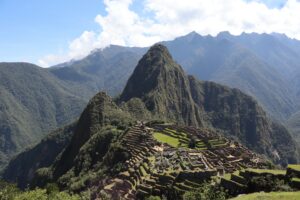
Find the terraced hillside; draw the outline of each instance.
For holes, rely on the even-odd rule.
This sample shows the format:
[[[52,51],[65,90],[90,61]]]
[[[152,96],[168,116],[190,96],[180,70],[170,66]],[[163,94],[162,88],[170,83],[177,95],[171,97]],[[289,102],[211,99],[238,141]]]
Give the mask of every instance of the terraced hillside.
[[[234,196],[240,194],[254,193],[255,194],[249,195],[249,199],[265,199],[273,199],[272,197],[274,194],[274,199],[281,195],[284,200],[290,198],[285,197],[285,193],[282,193],[284,191],[299,191],[300,187],[300,165],[289,165],[286,170],[270,169],[261,169],[249,168],[235,171],[234,173],[228,174],[220,178],[220,185],[228,191],[228,193]],[[263,192],[262,191],[266,192],[277,191],[277,192],[273,194],[271,193],[267,195],[262,193],[261,196],[254,192]],[[277,188],[276,184],[280,184],[280,185],[291,189],[285,190],[281,188]],[[291,196],[297,195],[297,193],[290,193]],[[246,194],[245,199],[248,198]],[[281,194],[278,192],[281,191]]]
[[[246,148],[239,143],[226,139],[217,133],[207,129],[201,129],[193,127],[182,126],[167,124],[163,124],[147,126],[144,123],[140,122],[123,135],[121,143],[130,154],[130,159],[126,161],[126,169],[113,178],[106,181],[103,188],[104,192],[109,194],[114,199],[120,198],[131,199],[136,196],[141,197],[149,195],[162,195],[168,186],[174,189],[180,194],[199,187],[202,182],[216,176],[222,176],[228,173],[233,173],[234,171],[249,168],[259,168],[263,169],[268,167],[266,160]]]

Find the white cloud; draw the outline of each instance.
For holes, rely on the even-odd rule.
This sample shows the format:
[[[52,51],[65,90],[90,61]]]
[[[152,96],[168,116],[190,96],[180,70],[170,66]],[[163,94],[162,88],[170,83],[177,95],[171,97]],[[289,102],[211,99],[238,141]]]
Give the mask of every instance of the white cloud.
[[[92,31],[84,31],[81,36],[72,41],[69,45],[69,49],[67,54],[62,54],[64,53],[58,54],[48,55],[38,60],[38,64],[43,67],[46,67],[60,63],[65,62],[72,59],[78,59],[83,57],[87,55],[93,49],[97,48],[96,39],[96,33]]]
[[[201,34],[208,34],[215,35],[222,31],[229,31],[233,34],[239,34],[243,32],[249,32],[268,33],[275,32],[284,33],[290,37],[300,39],[300,2],[296,0],[288,0],[284,6],[280,8],[270,8],[263,4],[261,0],[246,1],[242,0],[189,0],[185,1],[181,0],[144,0],[144,12],[137,12],[130,9],[130,6],[135,2],[132,0],[103,0],[106,7],[107,15],[96,15],[95,22],[99,24],[101,32],[97,33],[92,31],[85,31],[81,36],[70,43],[68,53],[64,55],[53,55],[47,56],[38,61],[40,65],[47,66],[72,59],[82,58],[95,48],[102,48],[111,44],[115,44],[129,46],[148,46],[156,42],[163,40],[169,40],[192,31],[195,31]],[[144,13],[142,15],[137,13]]]

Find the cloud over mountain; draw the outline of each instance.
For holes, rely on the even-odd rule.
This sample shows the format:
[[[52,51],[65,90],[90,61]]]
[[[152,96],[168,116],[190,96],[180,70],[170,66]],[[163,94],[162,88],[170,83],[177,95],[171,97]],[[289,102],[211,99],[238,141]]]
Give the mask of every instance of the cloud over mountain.
[[[99,24],[99,30],[84,31],[81,36],[75,39],[71,42],[67,53],[59,55],[48,55],[38,61],[42,66],[48,66],[72,59],[80,58],[86,55],[95,48],[103,48],[111,44],[115,44],[129,46],[148,46],[156,42],[163,40],[169,40],[195,30],[197,33],[215,35],[224,30],[228,31],[236,35],[245,32],[269,33],[274,32],[285,33],[288,37],[300,39],[300,26],[298,20],[299,18],[300,2],[296,0],[278,1],[271,5],[269,1],[255,0],[248,1],[242,0],[227,0],[226,4],[221,0],[191,0],[187,1],[175,0],[145,0],[141,2],[132,0],[104,0],[106,13],[95,16],[95,22]],[[139,6],[135,5],[142,4]]]

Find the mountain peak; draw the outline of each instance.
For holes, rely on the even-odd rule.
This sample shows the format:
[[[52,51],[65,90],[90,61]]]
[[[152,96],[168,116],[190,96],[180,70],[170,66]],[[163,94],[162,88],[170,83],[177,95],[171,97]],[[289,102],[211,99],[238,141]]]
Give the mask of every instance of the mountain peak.
[[[122,101],[127,101],[131,98],[136,97],[142,98],[146,94],[160,85],[166,83],[168,78],[170,74],[174,72],[179,72],[176,74],[184,74],[182,69],[173,59],[169,51],[164,45],[160,44],[154,44],[142,58],[139,62],[133,73],[129,79],[120,99]]]
[[[154,44],[154,45],[150,47],[149,52],[154,51],[159,51],[163,52],[164,51],[168,51],[167,47],[160,43],[158,43]]]
[[[152,61],[169,61],[173,60],[173,59],[169,51],[166,46],[163,45],[159,43],[158,43],[154,45],[148,50],[149,51],[145,54],[144,58],[145,57],[149,59],[155,59]]]
[[[179,123],[194,124],[199,125],[194,116],[193,117],[194,110],[194,106],[191,94],[189,90],[189,81],[186,74],[185,74],[180,65],[175,62],[166,47],[160,44],[153,45],[139,62],[128,82],[119,100],[121,102],[126,102],[133,98],[140,98],[145,105],[146,108],[155,116],[159,116],[160,119],[171,119]]]
[[[217,37],[221,37],[232,36],[230,32],[228,31],[221,31],[223,32],[219,32],[217,36]]]

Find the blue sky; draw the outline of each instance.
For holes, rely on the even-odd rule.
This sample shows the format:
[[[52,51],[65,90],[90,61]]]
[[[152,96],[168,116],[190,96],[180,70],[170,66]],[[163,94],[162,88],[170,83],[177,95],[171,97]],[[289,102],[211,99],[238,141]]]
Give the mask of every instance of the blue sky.
[[[21,60],[35,61],[39,58],[50,52],[56,52],[65,50],[67,47],[69,42],[80,35],[83,30],[100,30],[99,26],[94,21],[95,16],[100,13],[105,13],[104,6],[102,1],[96,0],[0,0],[0,25],[1,29],[0,34],[0,42],[1,46],[0,51],[0,61],[23,61]]]
[[[158,40],[162,40],[171,39],[186,33],[192,30],[194,26],[183,27],[181,31],[173,31],[174,27],[185,26],[185,23],[178,23],[173,20],[177,17],[183,21],[181,13],[198,13],[203,11],[214,12],[214,10],[208,5],[207,0],[189,0],[184,2],[197,5],[202,2],[197,11],[187,6],[185,11],[179,6],[168,5],[168,2],[172,3],[172,1],[150,0],[109,0],[104,1],[100,0],[0,0],[0,62],[5,61],[24,61],[47,65],[56,64],[70,59],[82,57],[93,48],[100,48],[108,45],[112,43],[131,46],[143,46],[148,45]],[[227,29],[231,32],[251,31],[264,32],[263,25],[259,26],[252,30],[243,30],[243,24],[256,23],[251,21],[254,16],[245,17],[242,22],[232,20],[228,17],[228,24],[212,20],[211,26],[221,27],[217,30],[209,25],[204,29],[199,29],[195,20],[190,20],[190,24],[195,24],[194,29],[201,34],[215,34],[220,31]],[[238,13],[233,2],[254,2],[262,3],[268,7],[268,8],[260,8],[259,6],[249,6],[249,9],[257,9],[257,12],[264,12],[265,9],[272,15],[274,9],[280,9],[285,6],[286,0],[230,0],[232,9]],[[283,32],[281,26],[274,24],[275,28],[269,29],[274,31]],[[293,29],[289,33],[295,35],[298,31]],[[159,33],[152,30],[156,28],[161,30]],[[235,24],[237,28],[227,25],[229,24]],[[229,0],[223,1],[225,6]],[[165,9],[173,11],[168,13]],[[277,23],[267,21],[266,24],[271,23]],[[80,56],[80,51],[85,52]],[[229,14],[224,13],[225,17]]]
[[[261,2],[268,6],[270,8],[279,8],[283,7],[286,2],[286,0],[246,0],[249,1],[256,1]]]

